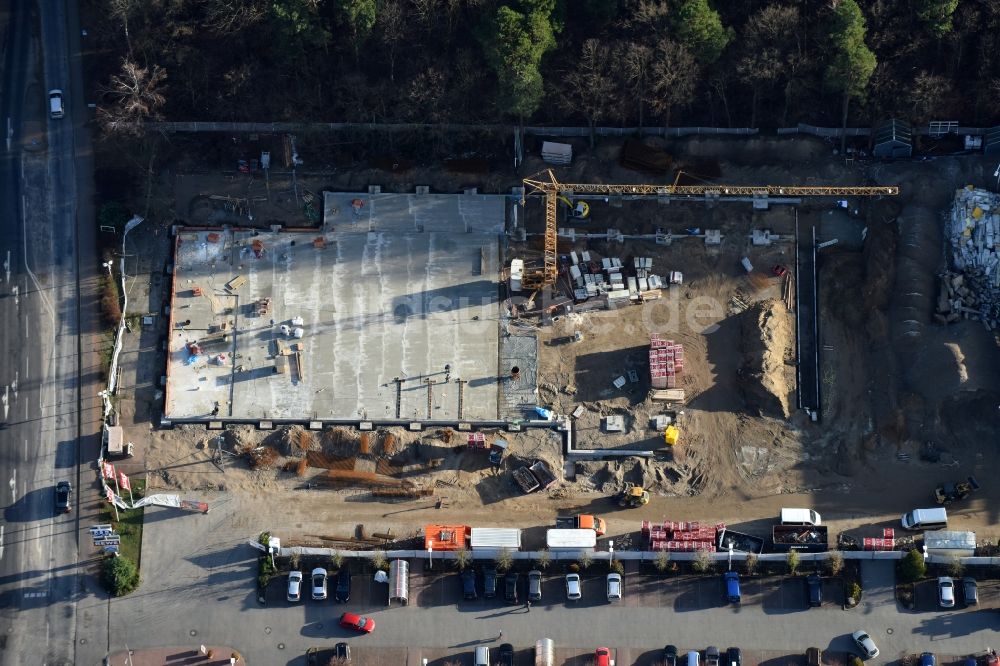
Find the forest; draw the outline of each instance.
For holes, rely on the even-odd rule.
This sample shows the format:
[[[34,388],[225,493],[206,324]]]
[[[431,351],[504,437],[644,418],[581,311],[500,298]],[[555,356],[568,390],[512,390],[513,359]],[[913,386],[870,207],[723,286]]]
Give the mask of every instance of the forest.
[[[968,126],[1000,125],[1000,0],[349,0],[87,0],[82,11],[88,22],[89,71],[97,91],[99,120],[107,132],[139,133],[144,120],[495,123],[553,125],[779,127],[802,123],[869,127],[888,117],[923,124],[930,120],[957,120]]]

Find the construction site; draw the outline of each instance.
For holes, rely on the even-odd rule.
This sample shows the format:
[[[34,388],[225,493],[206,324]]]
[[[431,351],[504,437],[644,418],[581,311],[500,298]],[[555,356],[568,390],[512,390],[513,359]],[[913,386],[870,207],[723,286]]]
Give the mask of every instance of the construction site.
[[[527,159],[521,172],[533,174],[488,195],[468,186],[461,195],[443,174],[421,170],[386,177],[366,191],[357,182],[379,171],[353,172],[283,190],[272,173],[268,193],[285,191],[286,221],[262,199],[260,178],[169,182],[185,225],[174,229],[164,414],[156,429],[125,423],[127,437],[139,444],[153,487],[254,492],[247,506],[303,488],[320,492],[295,495],[304,512],[336,497],[361,515],[307,519],[298,532],[348,532],[369,513],[358,500],[375,499],[373,528],[401,535],[418,532],[418,520],[463,524],[530,525],[557,513],[590,505],[631,485],[674,500],[681,517],[643,507],[623,518],[728,520],[773,514],[772,498],[795,493],[837,522],[904,510],[954,461],[970,473],[996,459],[998,451],[971,448],[970,437],[995,432],[998,388],[995,295],[986,295],[994,254],[991,199],[977,198],[979,230],[947,232],[975,243],[965,260],[982,270],[972,278],[958,265],[941,281],[946,234],[939,220],[984,168],[971,162],[942,171],[919,165],[846,166],[807,141],[742,144],[701,139],[659,148],[609,145],[566,163],[562,147]],[[255,210],[205,208],[209,196],[255,202]],[[915,482],[892,497],[878,490],[902,473]],[[398,520],[387,502],[415,503]],[[301,194],[308,191],[312,214],[301,214]],[[791,160],[781,169],[759,162]]]

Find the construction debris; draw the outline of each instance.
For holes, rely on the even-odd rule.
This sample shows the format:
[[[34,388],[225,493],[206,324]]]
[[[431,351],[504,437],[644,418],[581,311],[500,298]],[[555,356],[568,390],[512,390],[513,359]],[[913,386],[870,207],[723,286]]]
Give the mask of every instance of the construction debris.
[[[970,186],[956,191],[948,232],[952,250],[952,263],[955,270],[946,272],[941,275],[935,318],[939,323],[950,323],[965,319],[981,321],[988,330],[994,330],[1000,320],[1000,257],[997,250],[1000,243],[1000,195]]]

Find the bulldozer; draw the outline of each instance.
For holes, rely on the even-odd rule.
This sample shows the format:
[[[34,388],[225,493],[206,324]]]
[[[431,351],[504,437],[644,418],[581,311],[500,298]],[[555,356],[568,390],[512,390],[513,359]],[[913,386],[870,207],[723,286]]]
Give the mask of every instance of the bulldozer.
[[[937,486],[935,490],[935,499],[937,504],[942,505],[948,504],[954,501],[964,500],[973,492],[981,487],[974,476],[968,476],[965,481],[950,483],[943,483]]]
[[[634,508],[648,504],[650,500],[650,493],[642,487],[629,483],[618,496],[618,506],[628,508]]]

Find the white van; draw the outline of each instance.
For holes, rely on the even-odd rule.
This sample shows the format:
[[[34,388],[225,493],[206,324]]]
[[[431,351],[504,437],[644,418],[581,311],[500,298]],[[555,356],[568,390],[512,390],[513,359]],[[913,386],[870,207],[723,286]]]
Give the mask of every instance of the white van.
[[[699,666],[700,659],[700,655],[698,651],[689,651],[686,656],[686,666]]]
[[[474,660],[475,666],[491,666],[488,646],[483,645],[475,647]]]
[[[64,117],[63,96],[62,91],[58,89],[54,89],[49,91],[50,118],[56,119]]]
[[[780,514],[780,521],[782,525],[820,526],[822,524],[820,514],[813,510],[802,508],[782,508]]]
[[[947,526],[947,513],[945,508],[941,507],[934,507],[936,508],[915,509],[903,515],[901,519],[902,528],[909,530],[934,530],[945,529]]]

